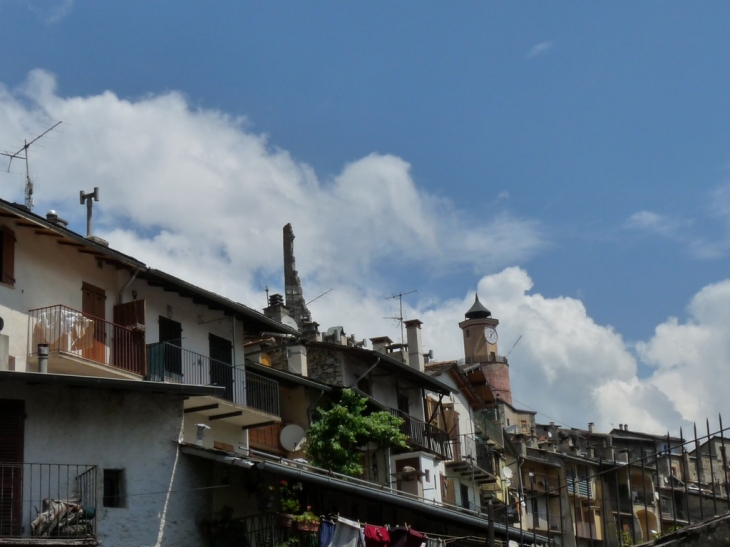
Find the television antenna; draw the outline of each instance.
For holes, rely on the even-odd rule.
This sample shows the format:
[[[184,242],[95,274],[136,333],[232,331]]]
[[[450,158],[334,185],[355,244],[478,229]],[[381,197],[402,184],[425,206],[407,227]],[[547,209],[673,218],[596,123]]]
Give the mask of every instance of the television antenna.
[[[0,154],[9,157],[8,172],[10,171],[12,160],[16,158],[25,160],[26,177],[25,192],[25,205],[28,210],[32,210],[34,204],[33,195],[33,183],[29,174],[29,169],[28,150],[30,146],[48,133],[62,123],[61,120],[29,142],[24,139],[24,146],[19,150],[13,154],[2,152]]]
[[[395,294],[385,298],[386,300],[398,298],[399,302],[399,315],[394,317],[385,317],[385,319],[390,319],[397,320],[399,323],[401,334],[401,344],[405,343],[404,342],[404,333],[403,328],[404,320],[402,302],[402,297],[409,294],[416,293],[418,290],[414,290],[407,292],[403,293],[403,292]]]

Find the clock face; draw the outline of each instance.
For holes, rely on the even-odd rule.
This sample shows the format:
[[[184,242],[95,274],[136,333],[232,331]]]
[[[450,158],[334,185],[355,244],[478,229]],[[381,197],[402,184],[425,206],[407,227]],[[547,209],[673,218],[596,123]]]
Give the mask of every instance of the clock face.
[[[494,344],[498,341],[498,337],[497,333],[495,329],[490,327],[486,327],[484,333],[485,338],[489,344]]]

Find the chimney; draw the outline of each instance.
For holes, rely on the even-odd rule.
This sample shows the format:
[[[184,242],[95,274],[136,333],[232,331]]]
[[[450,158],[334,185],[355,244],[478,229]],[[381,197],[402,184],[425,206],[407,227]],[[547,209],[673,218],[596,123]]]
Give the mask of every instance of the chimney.
[[[595,425],[593,422],[589,422],[588,425],[588,429],[589,433],[594,434],[595,434]]]
[[[303,345],[296,345],[288,348],[288,371],[292,373],[304,376],[308,376],[307,361],[307,348]]]
[[[408,364],[412,367],[422,372],[424,371],[424,359],[422,351],[421,328],[422,322],[416,318],[405,322],[408,346]]]
[[[47,213],[46,217],[48,221],[60,227],[65,228],[67,227],[68,223],[67,221],[63,219],[58,216],[55,210],[51,210]]]
[[[282,295],[276,293],[269,296],[269,306],[263,310],[266,317],[273,319],[279,322],[283,321],[284,317],[290,317],[289,309],[284,304],[284,299]]]
[[[373,351],[378,351],[385,354],[385,348],[392,344],[392,340],[387,336],[383,336],[379,337],[371,338],[370,340],[373,346]]]

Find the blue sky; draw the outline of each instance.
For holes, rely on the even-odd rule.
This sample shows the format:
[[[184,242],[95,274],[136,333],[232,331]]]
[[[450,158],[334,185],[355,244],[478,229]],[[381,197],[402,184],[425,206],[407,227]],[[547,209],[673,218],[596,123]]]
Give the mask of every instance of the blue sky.
[[[458,322],[477,289],[501,321],[502,343],[508,345],[523,335],[511,358],[515,392],[549,418],[580,426],[587,411],[603,426],[631,421],[649,428],[670,427],[722,411],[723,394],[705,398],[701,381],[692,398],[671,383],[685,375],[710,379],[723,369],[729,335],[710,306],[723,304],[730,239],[730,145],[728,4],[667,2],[553,3],[465,2],[334,3],[256,2],[189,3],[132,1],[116,4],[67,0],[55,2],[0,0],[5,29],[1,35],[0,149],[10,151],[62,118],[62,127],[30,152],[38,185],[38,213],[55,207],[83,231],[83,210],[73,201],[81,187],[101,186],[100,227],[115,247],[259,308],[264,285],[281,285],[280,227],[292,221],[297,237],[297,258],[309,298],[335,287],[314,309],[324,327],[341,323],[362,338],[395,332],[384,295],[418,289],[407,301],[409,315],[426,318],[424,337],[440,359],[460,357]],[[0,174],[4,199],[22,199],[22,175]],[[205,273],[190,267],[194,244],[203,244],[216,267]],[[574,389],[591,392],[578,401],[563,396]],[[548,388],[543,395],[533,393],[536,378]],[[603,379],[594,386],[588,371]],[[205,199],[185,201],[198,191]],[[184,225],[174,215],[195,219]]]

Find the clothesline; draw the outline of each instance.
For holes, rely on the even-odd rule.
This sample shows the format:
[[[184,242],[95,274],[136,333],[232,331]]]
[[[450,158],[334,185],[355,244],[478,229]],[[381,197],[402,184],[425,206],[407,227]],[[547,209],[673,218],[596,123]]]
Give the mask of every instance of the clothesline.
[[[434,533],[420,533],[407,524],[403,526],[375,525],[345,518],[338,515],[333,515],[329,518],[321,517],[318,539],[318,547],[445,547],[449,544],[459,541],[477,541],[482,543],[485,539],[474,536],[458,536]]]

